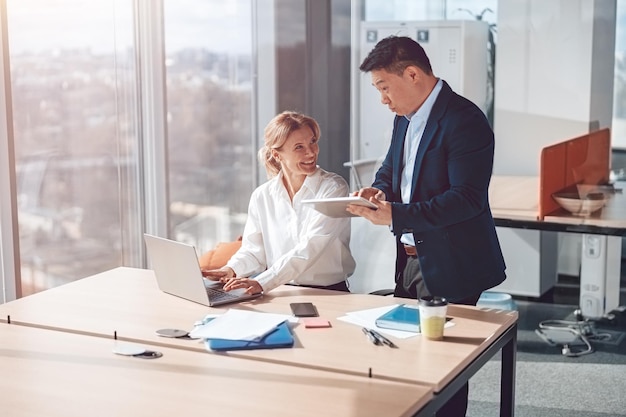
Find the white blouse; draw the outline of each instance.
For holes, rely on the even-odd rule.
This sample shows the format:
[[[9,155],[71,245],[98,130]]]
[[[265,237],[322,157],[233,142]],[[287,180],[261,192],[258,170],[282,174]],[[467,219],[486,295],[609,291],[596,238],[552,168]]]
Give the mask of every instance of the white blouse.
[[[263,288],[264,292],[268,292],[282,284],[290,282],[303,285],[327,286],[343,281],[354,272],[355,262],[349,249],[350,233],[350,217],[342,218],[330,218],[316,211],[309,205],[304,205],[300,202],[305,199],[336,197],[344,197],[348,195],[349,187],[345,180],[337,174],[328,172],[319,168],[306,178],[303,185],[293,198],[293,206],[282,180],[283,176],[282,172],[254,190],[250,199],[247,221],[244,229],[242,246],[238,251],[227,263],[239,277],[254,277]]]

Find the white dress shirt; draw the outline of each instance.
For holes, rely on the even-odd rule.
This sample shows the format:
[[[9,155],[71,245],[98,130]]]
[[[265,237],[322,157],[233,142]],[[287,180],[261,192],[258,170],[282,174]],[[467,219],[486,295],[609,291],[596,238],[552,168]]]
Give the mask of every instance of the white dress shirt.
[[[402,202],[406,204],[410,202],[410,196],[411,198],[415,162],[419,145],[425,129],[427,121],[436,99],[443,85],[440,78],[427,98],[417,111],[411,115],[404,116],[410,121],[405,138],[404,147],[404,155],[403,159],[404,165],[402,172],[400,185]],[[414,237],[412,233],[402,234],[401,242],[415,247]]]
[[[237,276],[246,277],[254,276],[263,288],[264,292],[268,292],[282,284],[291,282],[303,285],[328,286],[343,281],[354,272],[355,262],[349,249],[350,233],[350,218],[330,218],[316,211],[309,205],[304,205],[300,202],[305,199],[312,199],[347,196],[349,189],[347,183],[341,176],[319,168],[306,178],[303,185],[293,198],[293,205],[284,186],[282,172],[253,191],[249,204],[247,221],[244,229],[242,247],[226,264],[235,271]]]

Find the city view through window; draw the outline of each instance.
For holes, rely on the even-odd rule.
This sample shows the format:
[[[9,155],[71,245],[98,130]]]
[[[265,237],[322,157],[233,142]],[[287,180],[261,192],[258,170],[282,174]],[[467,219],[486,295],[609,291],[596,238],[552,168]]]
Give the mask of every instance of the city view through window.
[[[171,233],[174,239],[194,244],[200,252],[213,248],[218,242],[232,240],[243,233],[248,202],[254,183],[256,150],[259,146],[257,138],[252,138],[252,64],[251,5],[249,1],[204,2],[189,1],[165,1],[165,46],[166,50],[168,151]]]
[[[137,189],[136,180],[121,187],[123,181],[133,177],[137,164],[136,125],[129,111],[134,100],[132,27],[118,27],[118,21],[132,22],[129,8],[116,8],[113,2],[94,2],[93,7],[77,1],[42,2],[25,0],[7,2],[17,188],[22,288],[23,296],[120,265],[123,259],[122,226],[126,211],[130,212],[136,203]]]
[[[8,17],[21,262],[22,296],[122,265],[140,249],[128,244],[127,234],[141,229],[141,140],[152,140],[139,137],[136,54],[131,2],[108,0],[85,2],[77,0],[41,1],[8,1]],[[251,137],[251,11],[248,1],[165,1],[165,8],[167,125],[170,225],[169,237],[196,245],[199,251],[207,250],[220,241],[230,240],[242,233],[248,199],[253,183],[253,161],[256,146]],[[230,37],[223,37],[225,27],[230,27]]]

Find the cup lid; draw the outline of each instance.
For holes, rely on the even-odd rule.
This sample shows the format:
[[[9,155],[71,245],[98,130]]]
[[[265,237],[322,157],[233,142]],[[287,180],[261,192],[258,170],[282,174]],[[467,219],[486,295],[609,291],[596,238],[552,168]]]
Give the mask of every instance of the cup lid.
[[[441,297],[437,297],[430,296],[426,297],[423,297],[419,299],[419,304],[423,306],[430,306],[434,307],[439,306],[443,306],[448,304],[448,302],[445,298]]]

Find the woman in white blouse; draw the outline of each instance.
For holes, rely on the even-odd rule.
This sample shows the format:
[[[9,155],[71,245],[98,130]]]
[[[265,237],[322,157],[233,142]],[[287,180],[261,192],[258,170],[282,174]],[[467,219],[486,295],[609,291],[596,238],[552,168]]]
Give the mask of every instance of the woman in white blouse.
[[[348,183],[340,176],[317,167],[320,131],[318,123],[312,118],[296,112],[286,111],[273,118],[265,128],[265,145],[259,150],[259,158],[265,165],[269,180],[252,192],[249,204],[247,221],[244,230],[241,248],[235,253],[223,268],[203,271],[204,277],[225,282],[225,290],[245,288],[248,293],[268,292],[282,284],[290,283],[305,286],[345,291],[349,291],[346,280],[355,270],[355,262],[349,249],[350,229],[350,218],[330,218],[316,211],[309,205],[303,205],[301,200],[349,196]]]

